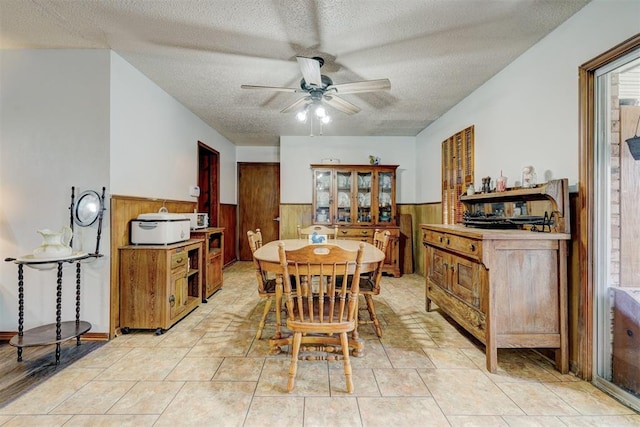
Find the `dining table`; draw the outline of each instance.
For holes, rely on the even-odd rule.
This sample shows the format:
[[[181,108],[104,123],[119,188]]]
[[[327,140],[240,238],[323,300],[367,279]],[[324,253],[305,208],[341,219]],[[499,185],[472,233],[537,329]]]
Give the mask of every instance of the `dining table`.
[[[291,345],[291,335],[282,333],[281,324],[281,317],[283,293],[283,272],[278,253],[280,243],[284,243],[285,250],[295,250],[311,244],[308,239],[284,239],[266,243],[255,251],[253,255],[263,272],[275,274],[276,282],[276,291],[275,304],[276,318],[275,335],[269,340],[270,354],[280,354],[282,346]],[[361,244],[365,244],[361,269],[361,274],[372,272],[378,268],[385,257],[385,253],[380,250],[370,243],[357,240],[348,240],[332,239],[323,244],[336,245],[346,250],[357,251]],[[349,345],[352,349],[352,355],[356,357],[363,356],[364,342],[359,338],[357,328],[358,321],[349,341]]]

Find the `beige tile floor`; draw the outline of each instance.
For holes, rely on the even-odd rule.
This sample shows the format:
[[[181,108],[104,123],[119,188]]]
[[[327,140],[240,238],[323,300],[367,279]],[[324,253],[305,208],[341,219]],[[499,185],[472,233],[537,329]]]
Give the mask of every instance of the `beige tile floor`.
[[[399,279],[384,277],[382,294],[376,299],[385,337],[378,339],[369,325],[361,327],[361,336],[366,340],[364,357],[352,359],[355,388],[353,396],[346,393],[341,363],[300,362],[294,393],[285,393],[288,355],[268,355],[268,340],[255,340],[255,330],[264,304],[257,296],[252,263],[240,262],[224,270],[224,288],[162,336],[157,336],[151,331],[137,331],[116,338],[60,372],[39,386],[0,408],[0,426],[327,426],[640,426],[640,416],[586,382],[558,373],[547,360],[530,350],[499,350],[499,370],[493,374],[486,372],[483,351],[437,312],[425,313],[423,278],[417,275],[406,275]],[[265,338],[273,333],[273,327],[265,330]]]

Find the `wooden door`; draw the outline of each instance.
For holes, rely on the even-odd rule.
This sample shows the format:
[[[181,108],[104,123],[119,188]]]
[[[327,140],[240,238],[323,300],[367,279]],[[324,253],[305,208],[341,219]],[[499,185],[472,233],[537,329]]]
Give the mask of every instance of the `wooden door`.
[[[252,255],[247,240],[247,231],[260,228],[264,243],[279,239],[280,171],[280,165],[276,163],[238,163],[238,227],[239,231],[238,242],[240,260],[252,260]]]

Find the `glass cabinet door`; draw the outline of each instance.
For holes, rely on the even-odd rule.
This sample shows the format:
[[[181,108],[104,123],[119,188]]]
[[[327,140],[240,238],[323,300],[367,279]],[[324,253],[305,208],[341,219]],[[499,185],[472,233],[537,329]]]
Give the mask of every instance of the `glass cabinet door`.
[[[353,171],[336,171],[336,210],[337,208],[335,223],[341,223],[345,224],[353,222],[352,213],[352,205]]]
[[[357,194],[356,199],[357,203],[357,223],[372,223],[372,196],[373,174],[372,172],[367,172],[361,171],[357,173]]]
[[[395,188],[394,176],[392,172],[378,172],[378,196],[377,205],[378,213],[377,223],[387,223],[395,221],[395,212],[394,208],[395,204],[394,195]]]
[[[314,173],[313,216],[312,221],[317,224],[331,224],[331,170],[315,170]]]

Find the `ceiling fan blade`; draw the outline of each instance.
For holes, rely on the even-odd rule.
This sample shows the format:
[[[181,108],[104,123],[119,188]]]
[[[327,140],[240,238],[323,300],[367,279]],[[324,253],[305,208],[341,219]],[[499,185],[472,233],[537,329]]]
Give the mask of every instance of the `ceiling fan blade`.
[[[317,87],[322,87],[322,80],[320,70],[320,63],[317,59],[309,58],[298,56],[296,58],[300,68],[302,74],[305,81],[308,85],[313,85]]]
[[[335,95],[325,95],[323,99],[326,104],[344,113],[351,115],[359,112],[361,109],[357,106]]]
[[[310,98],[308,97],[304,97],[297,100],[288,106],[281,110],[281,113],[287,113],[289,112],[297,109],[308,102]]]
[[[295,88],[277,87],[264,86],[248,85],[241,85],[242,90],[243,89],[254,89],[263,90],[274,91],[287,92],[292,93],[299,92],[299,90]]]
[[[377,80],[371,80],[339,84],[328,86],[327,89],[328,91],[335,90],[337,94],[341,94],[360,93],[378,91],[385,90],[389,90],[391,86],[389,79],[379,79]]]

